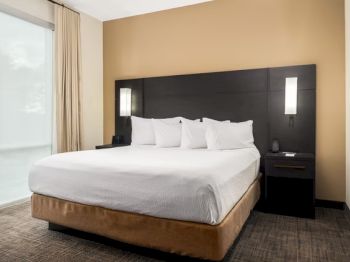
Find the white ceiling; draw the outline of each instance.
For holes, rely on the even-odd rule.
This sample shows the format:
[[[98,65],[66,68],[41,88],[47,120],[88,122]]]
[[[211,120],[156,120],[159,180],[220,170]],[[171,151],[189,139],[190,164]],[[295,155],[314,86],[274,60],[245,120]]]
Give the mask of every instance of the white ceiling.
[[[212,0],[64,0],[63,2],[68,6],[78,11],[85,13],[94,17],[102,21],[112,20],[115,19],[149,13],[169,9],[185,6],[206,2],[210,1]]]

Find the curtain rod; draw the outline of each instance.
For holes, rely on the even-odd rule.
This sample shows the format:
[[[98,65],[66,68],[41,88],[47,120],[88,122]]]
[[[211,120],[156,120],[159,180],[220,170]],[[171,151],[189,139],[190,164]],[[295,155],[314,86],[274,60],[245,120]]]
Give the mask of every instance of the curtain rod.
[[[59,3],[55,1],[51,0],[46,0],[54,4],[61,6],[70,10],[78,14],[81,14],[79,12],[68,7],[62,3]]]

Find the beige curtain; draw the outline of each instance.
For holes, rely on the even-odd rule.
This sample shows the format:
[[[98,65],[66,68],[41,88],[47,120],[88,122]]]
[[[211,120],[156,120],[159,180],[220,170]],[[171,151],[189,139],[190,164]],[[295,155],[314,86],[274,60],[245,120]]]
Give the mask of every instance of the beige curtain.
[[[55,5],[55,40],[56,62],[56,116],[57,138],[57,152],[67,152],[80,150],[81,141],[80,104],[80,77],[81,73],[80,69],[81,65],[80,32],[80,18],[79,14],[61,6]]]

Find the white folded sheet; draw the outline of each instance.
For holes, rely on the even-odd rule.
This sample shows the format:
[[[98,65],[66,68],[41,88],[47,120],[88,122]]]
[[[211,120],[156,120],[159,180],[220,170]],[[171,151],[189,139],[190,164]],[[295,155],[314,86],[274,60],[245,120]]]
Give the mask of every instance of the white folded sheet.
[[[109,149],[85,151],[57,154],[40,160],[32,167],[29,177],[29,186],[32,192],[85,204],[99,206],[111,209],[148,215],[158,217],[218,225],[240,199],[257,176],[260,162],[260,154],[256,148],[217,151],[204,149],[158,148],[151,146],[128,146]]]

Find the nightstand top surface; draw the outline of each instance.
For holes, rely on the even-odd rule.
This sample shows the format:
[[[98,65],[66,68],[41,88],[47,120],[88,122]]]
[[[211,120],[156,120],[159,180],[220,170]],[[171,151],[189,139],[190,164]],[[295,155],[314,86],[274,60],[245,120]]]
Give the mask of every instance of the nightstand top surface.
[[[128,146],[130,144],[107,144],[103,145],[99,145],[94,148],[98,149],[104,149],[118,147]]]
[[[265,158],[268,159],[281,159],[300,160],[304,159],[307,160],[311,160],[315,159],[315,155],[311,153],[295,153],[295,156],[286,156],[285,153],[287,152],[281,152],[275,153],[269,152],[265,154]]]

